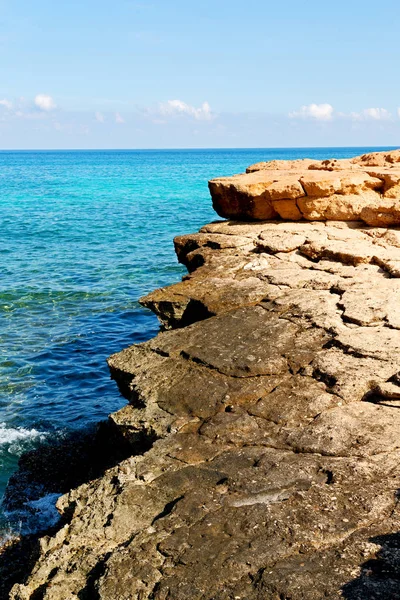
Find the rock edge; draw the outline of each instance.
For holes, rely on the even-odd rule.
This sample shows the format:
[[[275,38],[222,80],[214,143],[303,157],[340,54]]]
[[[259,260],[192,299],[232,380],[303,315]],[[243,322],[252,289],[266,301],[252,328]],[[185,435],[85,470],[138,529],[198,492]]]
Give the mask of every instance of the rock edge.
[[[336,159],[320,161],[313,161],[309,159],[273,161],[258,163],[249,167],[244,174],[210,180],[209,186],[214,208],[219,215],[225,218],[240,220],[262,220],[279,218],[296,221],[303,219],[314,221],[337,220],[346,221],[361,220],[370,225],[381,226],[400,224],[400,149],[389,152],[371,153],[351,159]]]

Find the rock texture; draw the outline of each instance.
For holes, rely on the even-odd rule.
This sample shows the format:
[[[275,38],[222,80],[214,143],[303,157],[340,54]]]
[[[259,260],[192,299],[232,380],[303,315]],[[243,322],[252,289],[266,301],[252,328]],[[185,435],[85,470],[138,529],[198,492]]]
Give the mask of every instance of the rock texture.
[[[57,502],[62,519],[57,530],[41,539],[25,575],[11,588],[11,600],[314,600],[347,598],[353,600],[400,598],[400,484],[400,229],[368,226],[361,222],[268,222],[250,223],[226,221],[208,224],[197,233],[175,239],[177,255],[190,272],[181,283],[151,293],[141,301],[157,313],[166,329],[149,341],[109,357],[110,372],[129,404],[109,418],[112,429],[129,445],[147,444],[141,455],[126,457],[99,477],[72,490]],[[369,181],[356,165],[379,160],[372,157],[352,163],[356,175]]]
[[[15,600],[99,598],[103,600],[142,599],[244,599],[398,598],[400,513],[397,504],[400,469],[400,302],[400,230],[364,227],[361,223],[247,223],[221,222],[208,225],[197,234],[176,238],[178,257],[192,272],[182,283],[152,293],[142,300],[162,317],[166,326],[179,327],[142,344],[127,349],[109,358],[111,373],[130,404],[109,418],[127,442],[136,444],[139,435],[155,441],[146,453],[122,461],[98,479],[82,485],[61,498],[57,506],[64,517],[56,534],[41,539],[39,555],[26,581],[14,586],[9,596]]]
[[[371,225],[380,226],[400,224],[400,149],[391,152],[368,154],[352,159],[313,161],[307,159],[288,161],[274,161],[258,163],[249,167],[245,174],[215,179],[209,182],[214,208],[220,216],[232,219],[246,219],[259,220],[280,218],[295,221],[303,219],[323,221],[328,220],[361,220]]]

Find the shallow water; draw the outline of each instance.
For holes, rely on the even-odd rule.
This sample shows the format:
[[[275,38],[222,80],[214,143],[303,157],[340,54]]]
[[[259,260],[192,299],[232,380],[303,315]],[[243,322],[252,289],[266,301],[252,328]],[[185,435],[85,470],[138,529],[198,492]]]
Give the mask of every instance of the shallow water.
[[[156,334],[158,326],[155,316],[139,306],[137,299],[153,289],[179,280],[185,271],[176,261],[172,241],[174,235],[191,232],[215,218],[207,188],[208,178],[242,172],[250,163],[278,158],[343,158],[374,150],[357,148],[327,149],[139,151],[0,152],[0,497],[21,453],[46,438],[99,421],[125,403],[109,376],[105,360],[107,356],[131,344],[146,340]],[[48,511],[48,498],[42,504]],[[3,523],[10,517],[3,514]]]

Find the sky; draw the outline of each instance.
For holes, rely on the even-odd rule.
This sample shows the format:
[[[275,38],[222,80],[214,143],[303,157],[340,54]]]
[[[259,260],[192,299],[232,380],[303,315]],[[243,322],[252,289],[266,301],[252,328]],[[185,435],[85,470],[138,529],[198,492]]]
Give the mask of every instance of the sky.
[[[400,45],[398,41],[400,3],[396,0],[378,3],[367,0],[338,0],[334,2],[289,0],[200,0],[71,0],[67,2],[50,0],[0,0],[0,149],[173,148],[360,146],[400,146]]]

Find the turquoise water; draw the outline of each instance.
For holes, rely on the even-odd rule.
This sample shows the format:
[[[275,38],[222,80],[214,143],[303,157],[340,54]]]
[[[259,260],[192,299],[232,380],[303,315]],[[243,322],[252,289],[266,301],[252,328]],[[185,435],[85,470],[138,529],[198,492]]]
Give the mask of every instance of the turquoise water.
[[[137,299],[153,289],[179,280],[185,270],[177,264],[172,242],[173,235],[191,232],[215,218],[208,193],[207,179],[240,172],[250,163],[278,158],[302,158],[350,157],[372,149],[347,148],[340,149],[133,151],[0,152],[0,498],[11,473],[15,470],[20,453],[54,434],[84,427],[102,419],[125,403],[110,380],[105,360],[108,355],[134,343],[144,341],[157,333],[158,324],[154,315],[139,306]]]

